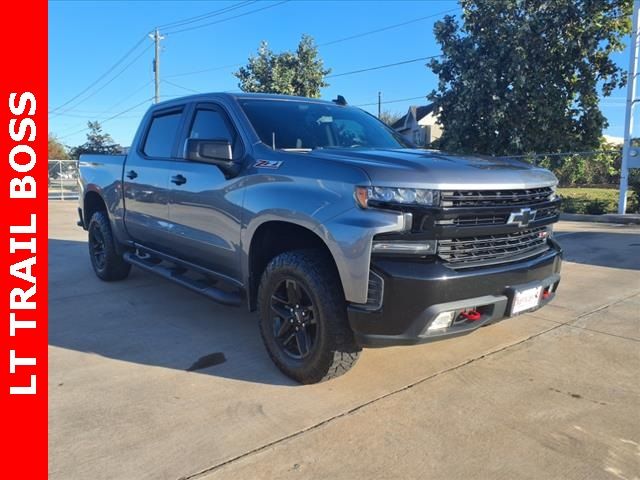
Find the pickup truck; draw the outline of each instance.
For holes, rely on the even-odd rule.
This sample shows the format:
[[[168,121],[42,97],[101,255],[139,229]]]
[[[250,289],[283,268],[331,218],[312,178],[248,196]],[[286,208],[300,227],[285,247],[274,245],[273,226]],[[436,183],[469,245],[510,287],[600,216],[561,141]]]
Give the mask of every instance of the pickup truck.
[[[127,155],[82,155],[79,162],[81,185],[78,224],[88,231],[89,256],[97,277],[105,281],[123,280],[133,265],[162,276],[224,304],[257,310],[261,335],[272,361],[287,375],[304,384],[333,378],[352,368],[363,348],[415,344],[466,334],[482,326],[542,307],[554,297],[559,284],[562,252],[552,235],[552,224],[558,220],[560,199],[556,195],[557,178],[549,171],[519,161],[448,154],[435,150],[417,149],[375,117],[347,104],[342,97],[332,101],[264,94],[215,93],[190,96],[153,105],[144,116]]]

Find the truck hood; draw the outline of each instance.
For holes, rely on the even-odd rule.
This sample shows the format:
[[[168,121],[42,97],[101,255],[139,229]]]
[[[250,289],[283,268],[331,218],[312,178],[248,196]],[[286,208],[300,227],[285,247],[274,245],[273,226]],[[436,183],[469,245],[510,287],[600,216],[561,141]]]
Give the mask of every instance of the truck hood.
[[[453,189],[513,189],[534,188],[555,185],[558,179],[548,170],[535,167],[520,161],[487,157],[454,155],[435,151],[415,149],[319,149],[307,153],[311,157],[351,164],[364,170],[369,177],[373,185],[414,188]]]

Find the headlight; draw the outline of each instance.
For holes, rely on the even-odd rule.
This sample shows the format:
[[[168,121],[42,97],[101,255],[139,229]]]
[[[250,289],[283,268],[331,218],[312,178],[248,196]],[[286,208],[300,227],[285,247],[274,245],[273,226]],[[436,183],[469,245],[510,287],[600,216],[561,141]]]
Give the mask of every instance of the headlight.
[[[358,205],[364,208],[369,208],[369,202],[379,202],[385,204],[415,205],[426,206],[434,206],[439,204],[440,198],[439,191],[428,189],[402,188],[385,187],[356,187],[355,196]]]

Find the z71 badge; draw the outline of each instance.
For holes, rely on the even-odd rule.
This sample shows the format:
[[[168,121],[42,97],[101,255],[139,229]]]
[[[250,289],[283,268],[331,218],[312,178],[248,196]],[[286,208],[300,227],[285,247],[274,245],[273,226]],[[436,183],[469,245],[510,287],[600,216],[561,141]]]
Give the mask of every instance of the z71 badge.
[[[259,168],[278,169],[280,166],[284,162],[280,161],[258,160],[254,165],[255,168]]]

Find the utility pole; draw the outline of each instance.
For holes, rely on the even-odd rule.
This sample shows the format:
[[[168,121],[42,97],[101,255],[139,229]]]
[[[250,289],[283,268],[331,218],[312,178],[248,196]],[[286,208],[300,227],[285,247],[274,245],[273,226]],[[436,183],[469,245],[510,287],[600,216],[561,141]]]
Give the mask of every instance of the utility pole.
[[[636,91],[638,71],[638,62],[640,34],[639,14],[640,6],[640,0],[635,0],[633,6],[632,29],[630,44],[630,59],[627,84],[627,94],[625,118],[625,127],[623,149],[620,176],[618,214],[625,214],[627,203],[628,178],[630,168],[640,168],[640,162],[638,158],[638,149],[632,147],[633,128],[636,98]]]
[[[156,28],[153,34],[149,34],[149,37],[154,40],[155,46],[155,54],[153,63],[153,67],[155,84],[155,88],[154,103],[158,103],[160,100],[160,41],[166,37],[160,35],[158,27]]]
[[[378,119],[380,119],[381,115],[381,97],[382,95],[380,91],[378,93]]]

